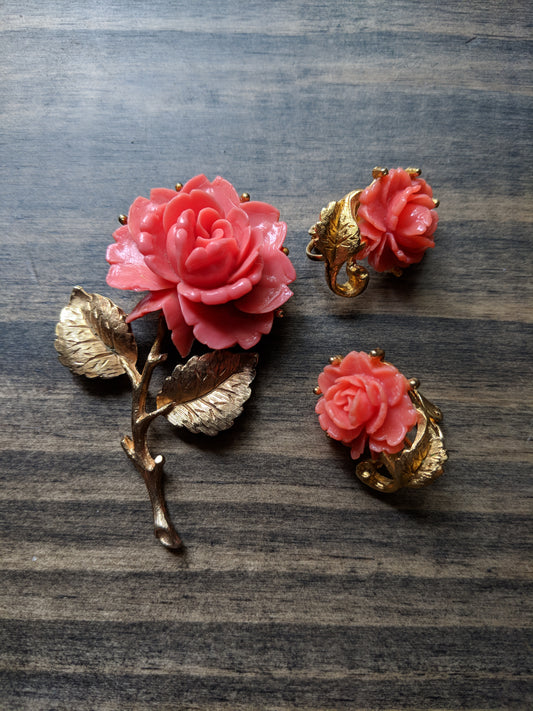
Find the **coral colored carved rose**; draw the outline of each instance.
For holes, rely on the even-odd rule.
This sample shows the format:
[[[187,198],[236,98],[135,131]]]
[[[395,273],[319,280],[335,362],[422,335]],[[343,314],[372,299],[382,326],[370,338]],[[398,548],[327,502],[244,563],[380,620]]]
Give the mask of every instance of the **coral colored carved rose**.
[[[382,452],[393,454],[403,449],[405,436],[417,421],[417,413],[408,394],[410,386],[406,378],[392,365],[365,353],[352,351],[342,361],[326,366],[317,379],[322,395],[315,407],[322,428],[333,438],[342,442],[351,448],[352,459],[359,458],[368,444],[373,455]]]
[[[390,170],[387,175],[379,178],[361,192],[357,216],[362,239],[367,245],[358,253],[358,258],[367,258],[370,265],[378,272],[398,270],[421,260],[427,248],[434,247],[433,235],[437,227],[438,217],[432,197],[432,189],[422,178],[410,176],[405,170],[400,168]]]
[[[150,198],[138,197],[130,207],[127,223],[114,232],[115,244],[109,245],[106,257],[111,266],[107,276],[107,284],[116,288],[150,292],[127,318],[131,321],[153,311],[162,310],[176,347],[183,357],[189,353],[194,337],[215,350],[238,344],[247,350],[272,328],[274,311],[289,299],[292,293],[288,286],[296,277],[294,267],[281,249],[286,233],[286,224],[279,221],[279,212],[271,205],[254,200],[242,204],[232,184],[218,176],[212,183],[202,174],[187,182],[179,192],[162,188],[151,190]]]

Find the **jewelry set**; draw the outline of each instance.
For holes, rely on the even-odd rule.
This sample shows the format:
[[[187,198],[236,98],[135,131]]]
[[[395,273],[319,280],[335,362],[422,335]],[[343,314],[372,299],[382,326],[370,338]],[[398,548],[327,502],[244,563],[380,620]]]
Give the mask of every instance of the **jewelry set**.
[[[170,519],[163,493],[163,457],[151,455],[147,442],[148,427],[157,416],[165,416],[172,425],[211,436],[231,427],[250,395],[258,358],[250,349],[270,330],[283,305],[292,295],[289,285],[297,277],[284,243],[287,227],[274,206],[238,194],[230,183],[219,176],[212,182],[201,174],[172,189],[158,188],[135,200],[126,215],[119,215],[119,226],[105,256],[110,265],[106,283],[113,288],[148,292],[128,315],[109,298],[75,287],[56,327],[55,346],[61,362],[76,374],[109,379],[126,373],[132,385],[131,435],[123,436],[122,447],[142,475],[151,500],[156,538],[166,547],[176,551],[184,546]],[[353,351],[344,356],[333,356],[318,377],[316,411],[320,425],[328,436],[349,446],[359,480],[380,492],[391,493],[403,487],[420,488],[440,476],[447,456],[440,427],[442,412],[420,393],[418,379],[404,377],[377,347],[368,353]],[[438,218],[431,188],[415,168],[389,170],[376,167],[371,184],[323,207],[318,222],[311,227],[307,257],[324,262],[326,281],[333,292],[343,297],[355,297],[368,287],[369,270],[358,261],[365,259],[375,271],[400,275],[407,266],[420,262],[427,248],[433,247]],[[148,407],[149,385],[154,368],[168,357],[160,350],[167,330],[181,357],[186,359],[195,340],[213,350],[177,365],[157,393],[153,410]],[[152,312],[160,312],[157,336],[142,369],[137,366],[137,346],[130,322]],[[346,274],[345,282],[338,274],[344,265]]]

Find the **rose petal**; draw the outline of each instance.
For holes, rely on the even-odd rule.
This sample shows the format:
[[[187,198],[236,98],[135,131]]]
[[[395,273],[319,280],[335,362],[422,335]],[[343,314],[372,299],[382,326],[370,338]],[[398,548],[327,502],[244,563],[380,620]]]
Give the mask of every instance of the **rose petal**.
[[[106,280],[110,287],[138,291],[155,291],[171,287],[172,283],[152,271],[146,264],[143,256],[132,239],[128,238],[117,243],[109,245],[107,249],[106,258],[111,266],[108,272]]]
[[[356,424],[361,425],[365,424],[373,415],[375,411],[376,405],[372,403],[367,392],[363,388],[359,388],[354,394],[349,412],[351,425],[352,427]]]
[[[244,278],[234,283],[227,284],[223,286],[213,289],[201,289],[194,287],[187,283],[181,281],[178,285],[178,292],[185,297],[194,302],[201,302],[207,305],[215,305],[224,304],[230,301],[234,301],[248,293],[252,290],[253,285],[249,279]]]
[[[370,434],[379,429],[382,425],[387,415],[388,409],[387,395],[382,383],[375,375],[365,380],[365,387],[368,398],[373,403],[374,411],[366,422],[366,431]]]
[[[365,432],[363,432],[351,442],[351,458],[355,460],[360,458],[363,453],[366,446],[367,436]]]
[[[138,197],[131,206],[128,215],[128,220],[127,225],[132,237],[138,245],[141,252],[146,253],[141,244],[141,235],[144,233],[149,233],[156,236],[159,244],[164,244],[163,215],[165,208],[165,204],[159,204],[142,197]]]
[[[339,366],[340,372],[344,375],[357,375],[363,373],[367,373],[369,374],[373,372],[373,362],[369,355],[363,352],[351,351],[343,358]],[[336,366],[327,366],[328,369]]]
[[[219,211],[216,210],[211,207],[201,209],[196,218],[196,236],[202,238],[207,239],[211,238],[215,223],[221,219]]]
[[[340,367],[337,365],[327,365],[324,369],[318,376],[318,385],[319,389],[323,392],[327,392],[341,374]]]
[[[234,207],[241,205],[239,196],[231,183],[219,176],[217,176],[211,185],[203,188],[213,196],[226,214]]]
[[[194,190],[200,190],[213,197],[221,208],[223,215],[234,207],[240,205],[240,199],[234,187],[226,180],[218,175],[212,183],[203,175],[199,175],[187,182],[182,189],[180,193],[190,193]]]
[[[167,255],[164,253],[158,253],[145,256],[144,258],[147,265],[152,271],[168,281],[168,282],[175,283],[179,280],[175,270],[169,263]]]
[[[273,313],[254,315],[246,314],[238,310],[231,302],[223,305],[208,306],[192,301],[180,295],[181,308],[186,322],[193,327],[195,337],[201,342],[214,349],[228,348],[237,344],[246,349],[250,348],[258,342],[262,335],[269,333],[272,327],[273,319]]]
[[[416,183],[404,169],[400,168],[390,169],[387,176],[386,176],[379,181],[383,182],[384,188],[382,196],[384,201],[386,202],[390,200],[390,196],[397,192],[400,192],[407,188],[414,187],[418,190]]]
[[[171,338],[183,358],[188,355],[194,339],[192,328],[186,323],[183,317],[178,297],[175,288],[163,291],[155,292],[148,295],[141,300],[126,319],[128,323],[151,312],[157,311],[162,309],[168,327],[171,332]]]
[[[399,216],[405,208],[411,196],[417,189],[411,185],[410,186],[393,194],[388,203],[387,216],[386,220],[387,226],[387,231],[395,232],[397,225]]]
[[[184,212],[192,210],[195,216],[196,223],[196,217],[204,208],[210,208],[218,213],[221,218],[225,215],[221,207],[213,197],[199,190],[193,190],[189,193],[186,193],[182,190],[165,206],[163,214],[163,227],[167,233]]]
[[[430,210],[435,210],[435,205],[432,198],[428,195],[424,193],[420,192],[411,197],[410,204],[416,205],[420,205],[429,209]]]
[[[332,421],[326,411],[326,399],[322,396],[318,401],[315,408],[316,413],[319,414],[319,419],[321,426],[332,438],[345,443],[348,444],[360,434],[363,428],[359,427],[347,429],[341,429]]]
[[[346,430],[352,429],[355,427],[360,427],[364,421],[359,421],[351,417],[351,406],[359,393],[357,389],[352,389],[339,379],[332,388],[330,388],[325,396],[325,411],[337,427]]]
[[[408,204],[398,217],[396,228],[398,235],[409,237],[413,236],[424,235],[432,224],[431,212],[425,207],[418,205]]]
[[[178,275],[178,276],[183,272],[185,260],[194,247],[195,241],[195,233],[196,217],[193,210],[189,209],[180,214],[176,223],[168,230],[166,242],[166,250],[169,262]]]
[[[285,254],[279,250],[274,251],[270,250],[264,253],[262,269],[261,281],[254,286],[253,290],[236,304],[239,309],[248,313],[263,313],[277,309],[288,300],[293,293],[287,285],[296,279],[296,273],[292,264]]]
[[[180,191],[179,190],[180,194],[187,194],[191,192],[195,189],[207,189],[211,184],[210,182],[204,174],[200,174],[195,176],[185,183]]]
[[[383,232],[369,222],[364,219],[361,219],[358,224],[361,235],[365,240],[372,242],[376,240],[381,238]]]
[[[265,244],[269,244],[278,249],[282,246],[287,230],[287,225],[283,222],[279,222],[279,211],[274,207],[266,203],[255,201],[241,204],[242,211],[246,213],[249,218],[250,226],[261,230]]]
[[[376,244],[376,248],[368,257],[368,263],[378,272],[383,272],[392,271],[405,265],[405,254],[400,250],[392,233],[388,232],[384,236],[380,243]]]
[[[357,213],[359,219],[365,220],[377,230],[381,233],[386,230],[386,225],[387,211],[385,206],[378,199],[374,202],[370,203],[360,203]],[[370,190],[373,186],[368,187],[364,190]]]
[[[176,191],[171,189],[163,188],[155,188],[150,191],[150,198],[151,202],[158,204],[166,204],[176,196]]]
[[[244,257],[251,245],[249,244],[251,232],[249,219],[245,212],[239,207],[234,207],[226,213],[226,219],[232,224],[234,236],[242,253]]]
[[[207,242],[205,247],[196,246],[189,255],[180,271],[181,278],[189,285],[203,289],[212,289],[227,285],[233,272],[238,256],[238,248],[234,239],[230,238],[220,238]]]
[[[128,212],[128,217],[127,226],[134,240],[136,239],[141,231],[141,223],[145,215],[147,210],[149,210],[151,203],[149,199],[139,196],[133,202]]]
[[[386,420],[380,429],[371,434],[370,443],[370,449],[377,452],[382,451],[390,453],[394,453],[403,449],[406,433],[417,423],[417,412],[407,394],[399,406],[390,409]]]
[[[415,183],[419,189],[419,195],[424,194],[432,198],[433,194],[433,191],[431,187],[423,178],[418,177],[413,180],[414,185]]]

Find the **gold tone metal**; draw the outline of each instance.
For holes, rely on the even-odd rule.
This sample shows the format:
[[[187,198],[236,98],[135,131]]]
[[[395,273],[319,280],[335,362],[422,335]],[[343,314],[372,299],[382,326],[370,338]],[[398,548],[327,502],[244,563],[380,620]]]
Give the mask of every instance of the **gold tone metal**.
[[[349,297],[356,296],[363,292],[368,284],[369,276],[367,269],[357,264],[357,256],[366,244],[361,238],[358,221],[359,197],[363,190],[354,190],[338,201],[331,202],[320,212],[320,220],[309,229],[311,239],[306,248],[307,258],[317,261],[325,261],[326,279],[331,290],[340,296]],[[374,182],[387,175],[390,171],[386,167],[377,166],[371,171]],[[342,285],[337,282],[338,271],[345,262],[348,281]],[[413,180],[423,172],[418,168],[410,167],[405,170]],[[404,271],[400,268],[393,268],[391,273],[399,277]],[[438,207],[440,203],[437,199],[433,199],[434,206]]]
[[[289,250],[286,246],[282,246],[281,249],[281,250],[287,257],[289,254]]]
[[[164,318],[160,317],[157,335],[141,373],[137,370],[137,346],[124,312],[109,299],[98,294],[89,294],[80,287],[74,287],[69,303],[62,311],[57,325],[55,346],[61,363],[75,373],[92,378],[97,377],[110,378],[126,373],[132,384],[131,436],[125,435],[121,442],[123,449],[142,475],[147,488],[152,507],[155,534],[162,545],[172,550],[179,550],[183,544],[169,517],[163,490],[163,456],[152,457],[147,444],[148,427],[157,416],[165,415],[172,424],[185,427],[194,432],[202,432],[212,435],[231,426],[251,393],[249,385],[255,376],[256,353],[235,354],[229,351],[216,351],[200,357],[193,357],[185,365],[176,367],[171,377],[166,380],[156,400],[157,409],[150,411],[146,408],[149,386],[154,368],[168,357],[159,351],[166,331]]]
[[[442,420],[442,412],[418,392],[418,380],[413,378],[410,382],[412,388],[409,394],[418,415],[416,435],[412,443],[406,440],[406,446],[401,452],[390,455],[381,451],[378,458],[360,462],[356,468],[356,476],[367,485],[383,493],[392,493],[402,488],[422,488],[443,474],[443,465],[448,457],[443,443],[443,435],[438,423]],[[383,467],[387,473],[382,473]]]
[[[62,309],[59,322],[56,326],[57,339],[54,344],[59,354],[59,361],[74,373],[92,378],[99,377],[110,378],[126,373],[126,367],[134,368],[137,360],[137,348],[131,328],[126,322],[126,313],[109,299],[98,294],[89,294],[77,285],[72,291],[69,304]]]
[[[274,313],[275,318],[281,319],[284,318],[285,314],[284,310],[281,308],[279,308],[275,310]]]
[[[233,353],[229,351],[215,351],[199,357],[193,357],[184,365],[177,365],[170,377],[165,380],[156,401],[159,409],[171,406],[165,415],[173,425],[185,427],[195,433],[200,432],[212,436],[232,426],[236,417],[241,414],[244,402],[250,397],[251,391],[249,386],[255,376],[255,368],[258,358],[255,353]]]
[[[184,185],[180,182],[178,182],[175,184],[175,188],[176,192],[180,192],[182,190],[183,186]]]
[[[378,179],[387,175],[388,175],[388,169],[383,167],[375,166],[372,171],[372,176],[374,180]]]
[[[349,193],[339,201],[331,201],[321,212],[319,221],[309,229],[311,239],[306,249],[307,256],[312,260],[325,261],[326,279],[331,290],[336,294],[347,297],[353,297],[363,292],[368,283],[368,270],[356,264],[356,255],[363,247],[356,218],[361,190],[357,190]],[[339,270],[346,263],[347,282],[339,284],[337,280]]]
[[[249,193],[245,192],[243,192],[240,197],[240,202],[242,203],[249,202],[251,198]]]
[[[360,461],[356,468],[356,475],[364,483],[382,493],[392,493],[401,488],[422,488],[442,475],[444,462],[448,459],[443,442],[443,435],[438,423],[443,419],[442,411],[423,396],[418,390],[421,381],[412,377],[409,381],[410,386],[409,395],[418,415],[416,433],[411,443],[406,437],[404,450],[392,455],[382,452],[374,459]],[[384,361],[385,351],[379,347],[369,351],[370,357]],[[343,360],[343,356],[337,355],[329,358],[330,364],[337,365]],[[318,385],[313,391],[317,396],[323,393]],[[388,473],[381,473],[384,467]]]
[[[148,448],[147,441],[148,427],[157,416],[167,414],[172,406],[170,403],[151,412],[146,410],[146,403],[151,376],[155,367],[166,359],[168,355],[160,353],[160,346],[165,333],[164,319],[160,318],[157,335],[141,374],[134,367],[126,369],[133,387],[131,420],[132,437],[125,435],[121,442],[123,449],[143,477],[149,496],[152,507],[155,535],[162,545],[171,550],[179,550],[182,546],[182,542],[171,521],[164,498],[163,475],[164,456],[160,455],[153,458]]]
[[[123,214],[121,214],[118,216],[118,220],[121,225],[126,225],[128,220],[127,215]]]
[[[376,358],[380,360],[381,361],[383,361],[385,356],[385,351],[380,348],[376,348],[371,350],[369,354],[372,358]]]

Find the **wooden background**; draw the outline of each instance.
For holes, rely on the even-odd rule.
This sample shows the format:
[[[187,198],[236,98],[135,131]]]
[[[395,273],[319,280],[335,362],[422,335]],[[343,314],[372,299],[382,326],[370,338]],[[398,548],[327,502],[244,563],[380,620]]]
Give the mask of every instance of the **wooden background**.
[[[531,443],[532,399],[531,378],[532,70],[529,2],[407,0],[244,2],[6,1],[1,8],[1,374],[0,708],[4,709],[519,709],[531,707]],[[154,540],[145,486],[121,450],[119,439],[128,430],[130,394],[126,380],[100,384],[71,375],[57,360],[53,346],[55,322],[75,283],[109,296],[129,311],[137,297],[107,288],[105,250],[121,214],[136,196],[200,173],[225,176],[239,189],[278,206],[288,226],[288,245],[299,276],[284,318],[260,345],[261,362],[252,397],[234,428],[212,440],[177,433],[164,421],[153,426],[151,449],[166,456],[168,506],[187,547],[182,556],[171,555]],[[407,375],[420,377],[424,394],[443,408],[449,460],[444,477],[425,490],[382,498],[357,481],[347,449],[325,439],[314,413],[316,376],[332,354],[378,347]],[[374,275],[364,296],[345,301],[328,291],[321,266],[306,259],[307,230],[324,204],[370,182],[373,165],[419,165],[441,203],[436,247],[401,279]],[[154,319],[134,325],[145,352],[155,332]]]

